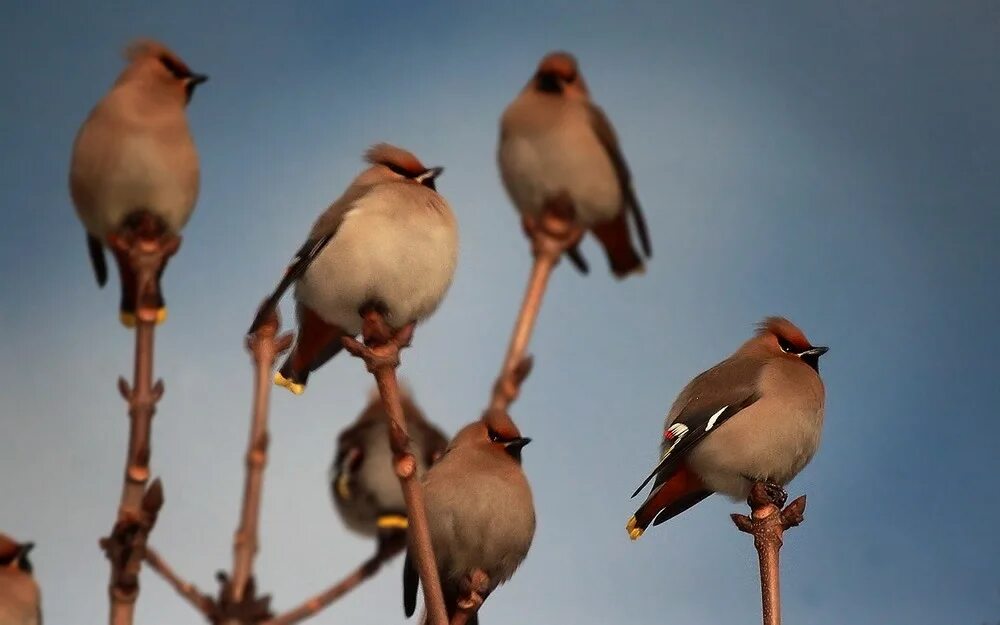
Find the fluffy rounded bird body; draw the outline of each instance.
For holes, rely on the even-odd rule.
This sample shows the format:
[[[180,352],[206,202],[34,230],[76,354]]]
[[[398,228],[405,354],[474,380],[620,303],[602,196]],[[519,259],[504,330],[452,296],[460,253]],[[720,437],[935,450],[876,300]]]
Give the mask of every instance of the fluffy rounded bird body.
[[[651,248],[644,219],[632,185],[630,172],[618,145],[616,134],[603,111],[592,102],[574,57],[564,52],[554,52],[542,59],[535,74],[518,96],[505,110],[501,119],[498,161],[504,186],[519,212],[525,217],[535,218],[553,201],[567,199],[572,206],[576,222],[593,233],[604,247],[613,273],[619,277],[643,270],[643,259],[633,246],[629,223],[630,217],[640,239],[644,256],[650,256]],[[577,249],[573,249],[569,256],[580,270],[586,272],[588,267]]]
[[[340,434],[335,458],[330,473],[332,495],[336,509],[347,527],[365,536],[379,536],[381,540],[387,540],[407,530],[407,514],[402,489],[394,469],[393,455],[388,440],[388,417],[380,398],[376,392],[371,395],[368,405],[355,422]],[[403,394],[402,405],[417,466],[418,475],[422,475],[427,469],[444,451],[448,441],[440,430],[430,423],[409,395]]]
[[[98,282],[102,287],[108,278],[103,246],[108,245],[108,239],[139,214],[151,215],[163,229],[175,235],[181,231],[193,211],[199,190],[199,160],[186,115],[186,107],[196,86],[207,80],[206,76],[192,72],[178,56],[157,41],[143,40],[130,45],[125,55],[129,63],[108,93],[99,101],[81,127],[74,143],[70,168],[70,192],[78,214],[86,230],[90,256]],[[135,279],[119,259],[123,290],[122,321],[128,325],[134,323],[135,302],[132,283]]]
[[[477,421],[463,428],[455,437],[442,458],[428,470],[423,481],[429,528],[449,616],[453,615],[475,572],[480,571],[487,576],[488,585],[476,591],[484,598],[498,586],[509,580],[528,553],[535,531],[535,516],[531,490],[521,466],[521,449],[531,440],[523,437],[507,415],[487,421]],[[418,577],[408,556],[404,569],[404,607],[408,617],[415,610]],[[476,623],[475,616],[469,622]]]
[[[695,378],[681,391],[666,418],[659,463],[635,494],[655,478],[652,492],[626,526],[632,539],[638,538],[650,524],[657,525],[683,512],[716,491],[736,499],[745,499],[756,481],[784,487],[808,464],[818,448],[823,424],[825,392],[818,370],[818,361],[828,348],[812,346],[801,331],[785,318],[771,317],[760,324],[758,332],[730,357]]]
[[[379,310],[394,330],[426,318],[439,306],[451,283],[457,263],[458,247],[457,223],[448,202],[436,190],[435,179],[444,169],[424,166],[411,152],[386,144],[377,144],[364,155],[370,165],[316,221],[309,236],[292,261],[279,285],[261,308],[249,331],[254,333],[290,285],[294,284],[297,303],[298,331],[295,346],[275,377],[275,382],[296,394],[304,391],[308,376],[340,351],[342,336],[356,336],[362,328],[361,312],[370,307]]]

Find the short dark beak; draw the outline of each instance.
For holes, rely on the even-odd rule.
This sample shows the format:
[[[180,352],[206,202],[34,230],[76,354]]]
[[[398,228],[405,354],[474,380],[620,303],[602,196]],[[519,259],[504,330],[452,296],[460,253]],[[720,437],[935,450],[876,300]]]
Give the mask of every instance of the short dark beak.
[[[532,438],[522,437],[510,441],[504,444],[507,449],[512,449],[519,450],[531,442]]]
[[[35,543],[31,542],[26,542],[19,545],[19,553],[22,557],[28,554],[35,547]]]
[[[514,439],[505,443],[504,446],[507,453],[520,462],[521,458],[521,451],[523,447],[530,443],[532,439],[525,437]]]
[[[829,351],[829,347],[825,346],[821,346],[817,347],[814,347],[801,353],[800,356],[811,356],[817,358],[821,356]]]
[[[444,167],[433,167],[426,170],[414,179],[422,184],[428,181],[432,181],[444,172]]]
[[[192,88],[205,82],[210,78],[204,74],[192,73],[188,79],[188,84],[190,88]]]

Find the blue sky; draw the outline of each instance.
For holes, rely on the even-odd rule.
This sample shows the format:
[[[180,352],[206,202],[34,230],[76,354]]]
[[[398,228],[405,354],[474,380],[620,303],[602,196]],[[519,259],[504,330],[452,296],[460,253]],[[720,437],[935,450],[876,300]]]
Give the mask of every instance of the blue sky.
[[[0,456],[0,529],[39,544],[34,556],[49,623],[97,622],[105,616],[107,567],[95,543],[113,522],[125,449],[126,411],[114,387],[117,375],[130,372],[131,336],[116,324],[117,293],[96,289],[65,182],[75,130],[121,69],[120,49],[134,36],[159,37],[212,80],[198,91],[188,112],[202,159],[202,196],[164,282],[172,316],[158,334],[156,370],[168,388],[154,423],[153,469],[165,482],[167,502],[152,541],[186,577],[214,591],[213,571],[229,567],[251,396],[251,373],[241,333],[315,217],[359,170],[366,146],[388,139],[447,169],[438,184],[460,218],[462,247],[457,278],[442,309],[420,329],[401,369],[427,413],[450,433],[479,415],[500,362],[530,263],[526,244],[499,181],[494,158],[498,117],[546,51],[563,48],[575,52],[592,91],[617,128],[650,224],[655,255],[645,276],[616,283],[592,242],[583,247],[596,271],[584,279],[564,265],[555,274],[532,348],[538,362],[513,415],[534,442],[524,453],[540,519],[535,545],[517,576],[486,603],[485,622],[663,623],[753,622],[759,617],[756,560],[750,539],[732,529],[727,513],[744,507],[716,497],[630,544],[622,527],[636,504],[627,497],[655,460],[662,417],[685,381],[730,353],[765,314],[785,314],[831,351],[822,364],[829,402],[822,450],[789,490],[810,495],[806,523],[788,536],[783,554],[784,609],[788,622],[934,625],[1000,620],[1000,549],[996,540],[1000,426],[992,411],[996,385],[1000,130],[1000,7],[989,2],[611,3],[494,4],[178,3],[168,5],[24,3],[4,8],[0,53],[8,60],[0,105],[1,286],[0,421],[6,448]],[[339,358],[315,375],[304,397],[275,393],[258,568],[260,582],[281,609],[328,585],[367,555],[371,546],[343,530],[328,501],[325,480],[336,434],[362,408],[371,384],[359,362]],[[314,622],[402,623],[399,562]],[[197,622],[196,616],[158,578],[145,574],[138,612],[142,625]]]

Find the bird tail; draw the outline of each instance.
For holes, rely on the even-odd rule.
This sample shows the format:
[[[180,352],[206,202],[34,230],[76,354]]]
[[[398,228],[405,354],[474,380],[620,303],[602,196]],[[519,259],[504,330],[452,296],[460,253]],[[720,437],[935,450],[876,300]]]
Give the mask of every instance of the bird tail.
[[[625,211],[621,211],[618,217],[608,222],[596,225],[591,229],[604,248],[612,271],[616,277],[623,278],[633,273],[642,273],[644,269],[644,263],[632,243]]]
[[[139,302],[139,290],[138,277],[132,269],[126,252],[115,249],[114,254],[119,270],[121,289],[121,296],[119,310],[119,320],[126,328],[134,328],[137,323],[137,312],[140,306],[146,309],[152,308],[155,312],[155,323],[159,324],[166,320],[167,312],[165,301],[162,295],[161,278],[166,265],[165,260],[155,278],[155,297],[147,297],[146,301]]]
[[[341,337],[345,334],[341,329],[324,321],[315,313],[300,303],[297,308],[299,327],[294,347],[274,377],[275,384],[286,388],[297,396],[304,391],[310,373],[323,365],[343,348]]]
[[[650,525],[658,525],[683,512],[712,494],[691,470],[682,465],[677,472],[654,488],[646,500],[629,520],[626,526],[626,530],[632,540],[638,539]]]

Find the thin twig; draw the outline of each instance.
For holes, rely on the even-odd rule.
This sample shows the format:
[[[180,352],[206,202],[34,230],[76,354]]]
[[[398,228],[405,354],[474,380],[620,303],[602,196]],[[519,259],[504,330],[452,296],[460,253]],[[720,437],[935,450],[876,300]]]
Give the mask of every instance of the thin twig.
[[[257,331],[246,338],[246,346],[252,357],[255,369],[255,385],[252,421],[245,460],[246,468],[240,522],[234,535],[233,548],[233,566],[228,588],[230,601],[238,605],[243,600],[248,581],[252,576],[254,558],[258,550],[258,526],[264,471],[266,465],[269,437],[267,429],[272,372],[276,358],[290,347],[293,335],[287,333],[279,337],[280,321],[276,311],[272,310],[269,317]]]
[[[431,625],[447,625],[448,621],[443,599],[442,589],[432,548],[421,483],[416,478],[417,464],[412,452],[402,407],[396,373],[401,349],[409,345],[415,327],[412,323],[395,332],[386,323],[381,313],[374,309],[364,311],[363,335],[364,345],[349,336],[342,339],[346,349],[355,356],[364,360],[368,369],[374,376],[389,419],[388,430],[390,446],[393,452],[394,469],[400,481],[407,510],[409,529],[410,548],[417,568]]]
[[[783,531],[801,524],[806,503],[806,497],[802,495],[782,510],[780,506],[784,504],[785,496],[781,490],[781,496],[776,498],[764,483],[755,483],[748,500],[752,511],[751,515],[732,514],[731,518],[739,530],[754,535],[754,544],[759,557],[762,597],[762,625],[780,625],[781,619],[779,551],[783,543]]]
[[[213,598],[209,595],[203,593],[193,584],[179,577],[175,572],[163,559],[158,552],[151,547],[146,546],[144,559],[147,565],[163,578],[184,598],[207,619],[213,613],[215,606]]]
[[[136,280],[136,323],[133,387],[119,377],[118,388],[129,407],[129,439],[123,488],[115,524],[110,536],[100,541],[111,564],[109,587],[112,625],[127,625],[133,622],[134,605],[139,593],[138,576],[147,537],[155,522],[156,515],[163,503],[162,488],[158,481],[148,488],[151,426],[156,405],[165,390],[162,381],[153,382],[154,331],[159,300],[158,278],[168,259],[179,249],[180,237],[164,231],[153,215],[141,215],[135,225],[124,228],[108,238],[114,250],[127,263]]]
[[[405,542],[401,542],[381,550],[363,563],[347,576],[329,588],[305,601],[298,606],[263,623],[260,625],[294,625],[314,615],[348,593],[378,572],[384,563],[388,562],[402,551],[405,546]]]
[[[518,395],[521,385],[531,370],[532,362],[526,352],[547,286],[550,275],[564,253],[577,246],[585,231],[573,221],[573,207],[566,198],[551,201],[538,219],[523,217],[524,229],[532,244],[533,263],[531,273],[502,367],[494,386],[488,411],[506,411]]]

